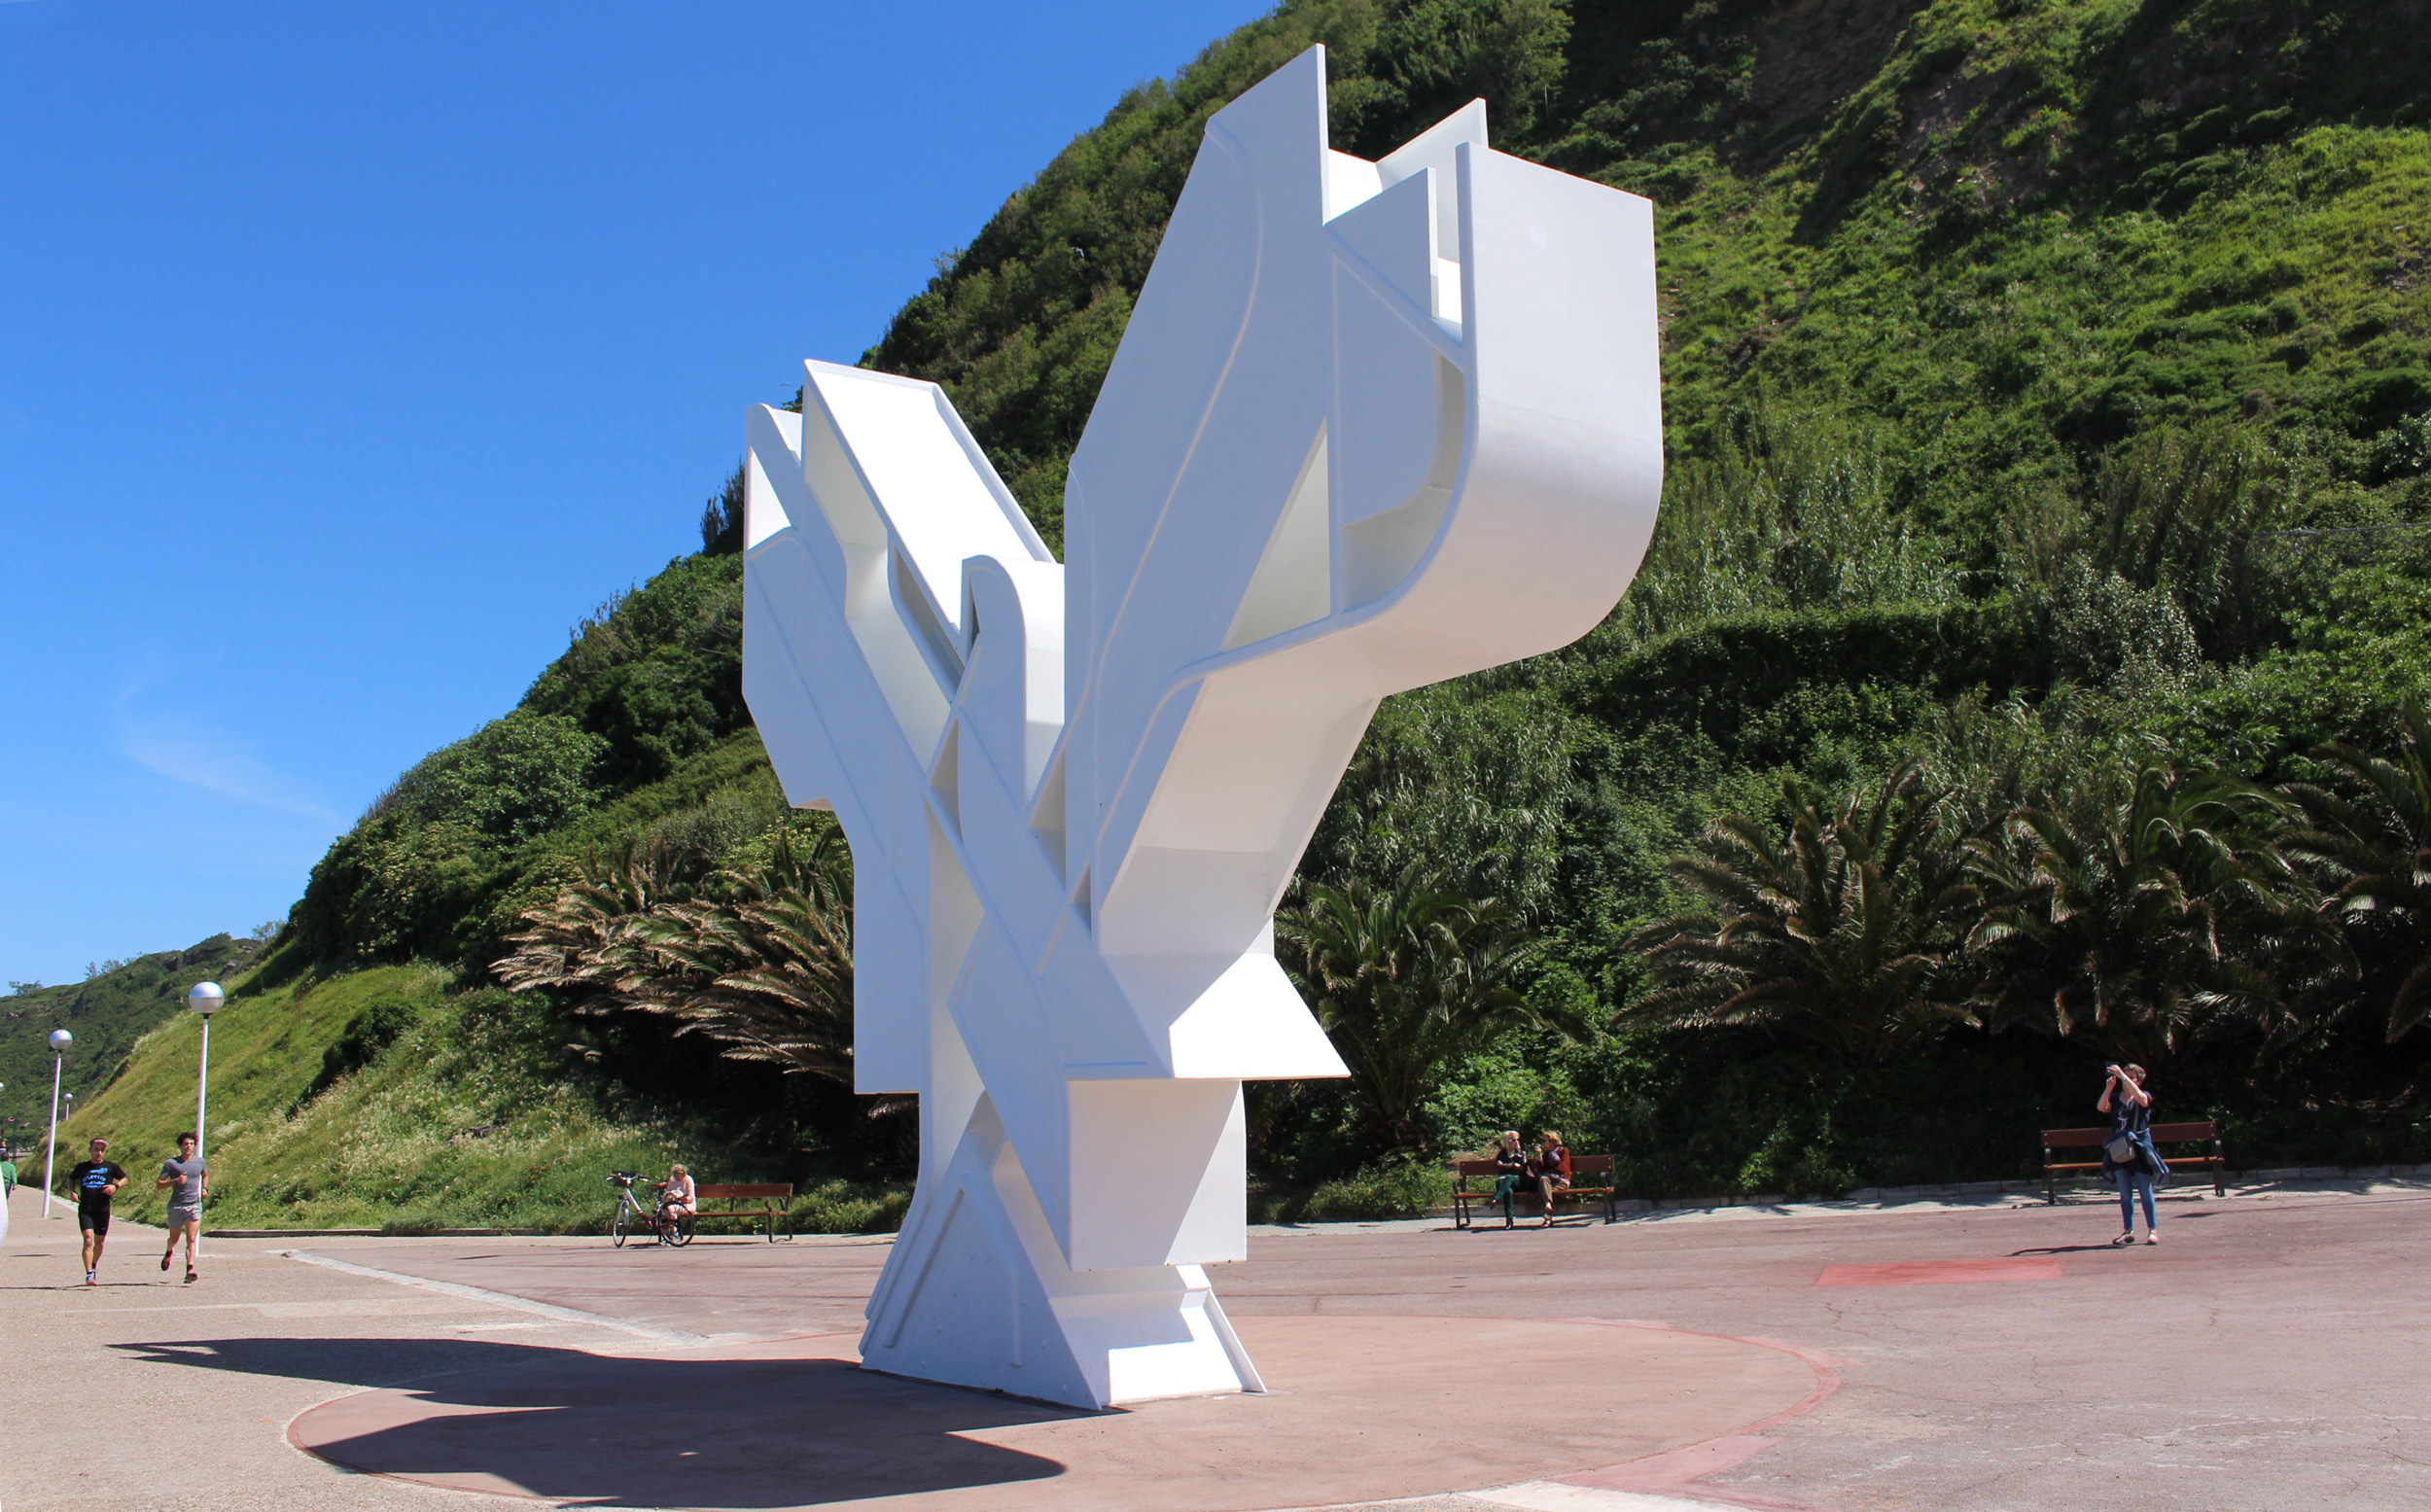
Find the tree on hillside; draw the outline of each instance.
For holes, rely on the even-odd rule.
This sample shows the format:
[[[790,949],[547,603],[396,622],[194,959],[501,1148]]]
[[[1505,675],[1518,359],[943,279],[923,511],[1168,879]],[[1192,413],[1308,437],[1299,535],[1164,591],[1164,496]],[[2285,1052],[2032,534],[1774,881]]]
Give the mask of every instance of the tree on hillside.
[[[1305,905],[1277,917],[1278,955],[1311,1003],[1350,1071],[1354,1097],[1379,1149],[1420,1149],[1427,1140],[1421,1108],[1446,1065],[1485,1047],[1500,1031],[1515,1025],[1576,1029],[1551,1020],[1526,1000],[1519,985],[1540,953],[1543,942],[1498,900],[1464,898],[1440,876],[1413,863],[1386,887],[1354,877],[1341,887],[1311,886]]]
[[[2279,1039],[2301,1027],[2291,1002],[2305,985],[2337,970],[2337,951],[2317,923],[2310,891],[2276,845],[2287,814],[2284,801],[2241,779],[2147,763],[2129,771],[2107,765],[2085,774],[2071,791],[2015,812],[2001,836],[1973,843],[1974,866],[1991,902],[1968,941],[1992,969],[1988,1022],[1994,1030],[2021,1023],[2092,1038],[2115,1056],[2156,1063],[2190,1049],[2222,1020],[2245,1018]]]
[[[1688,456],[1671,470],[1649,550],[1615,620],[1631,639],[1639,642],[1715,618],[1777,610],[1847,609],[1878,605],[1944,603],[1956,597],[1960,579],[1946,542],[1897,509],[1880,437],[1863,428],[1750,403],[1732,405],[1721,417],[1711,458]]]
[[[1304,857],[1300,872],[1310,881],[1340,885],[1356,876],[1385,882],[1416,866],[1432,872],[1456,896],[1497,898],[1528,920],[1541,919],[1560,905],[1562,847],[1573,838],[1583,795],[1573,772],[1577,749],[1592,737],[1586,725],[1555,699],[1535,689],[1486,692],[1457,685],[1438,685],[1387,699],[1361,742]]]
[[[2167,589],[2216,653],[2245,650],[2256,629],[2246,622],[2239,579],[2252,536],[2285,517],[2292,497],[2287,466],[2257,427],[2213,418],[2185,428],[2167,427],[2147,431],[2105,459],[2095,475],[2085,545],[2096,573],[2114,575],[2141,589]]]
[[[527,910],[493,972],[513,991],[558,991],[581,1012],[640,1011],[679,1020],[678,1035],[698,1033],[718,1043],[728,1059],[763,1063],[849,1086],[852,1079],[852,981],[849,858],[838,830],[829,826],[805,845],[781,828],[766,861],[705,875],[699,859],[662,842],[628,842],[614,864],[586,863],[584,879],[541,907]]]
[[[1854,792],[1826,810],[1792,777],[1782,783],[1787,830],[1744,815],[1727,815],[1705,831],[1698,855],[1674,859],[1674,879],[1705,899],[1708,907],[1650,925],[1632,940],[1654,973],[1658,989],[1623,1012],[1627,1022],[1672,1026],[1742,1025],[1773,1029],[1813,1040],[1846,1060],[1880,1063],[1943,1025],[1974,1022],[1965,982],[1952,962],[1976,897],[1937,793],[1923,792],[1917,769],[1903,765],[1870,792]]]
[[[853,1006],[850,862],[838,828],[830,826],[807,846],[796,846],[790,831],[780,829],[772,858],[760,866],[725,872],[718,897],[671,905],[665,913],[667,927],[656,947],[678,988],[642,1006],[681,1019],[678,1035],[698,1032],[720,1044],[727,1058],[766,1063],[850,1086],[852,1082]]]
[[[2402,709],[2399,753],[2394,760],[2343,742],[2317,749],[2313,755],[2343,778],[2352,796],[2311,785],[2290,785],[2283,791],[2303,808],[2310,824],[2287,839],[2286,850],[2318,865],[2335,888],[2324,906],[2343,924],[2358,952],[2368,959],[2395,957],[2401,974],[2389,1002],[2385,1037],[2393,1043],[2431,1015],[2431,726],[2419,702],[2409,699]]]
[[[583,859],[581,877],[546,904],[524,911],[517,921],[525,927],[506,938],[511,951],[492,966],[493,974],[512,991],[548,990],[559,995],[575,1012],[606,1012],[636,1005],[658,989],[664,975],[660,948],[665,911],[696,895],[707,870],[697,856],[665,843],[629,835],[607,861],[594,851]]]
[[[742,550],[746,506],[746,464],[738,463],[719,494],[705,503],[699,525],[703,554],[712,556],[737,554]]]

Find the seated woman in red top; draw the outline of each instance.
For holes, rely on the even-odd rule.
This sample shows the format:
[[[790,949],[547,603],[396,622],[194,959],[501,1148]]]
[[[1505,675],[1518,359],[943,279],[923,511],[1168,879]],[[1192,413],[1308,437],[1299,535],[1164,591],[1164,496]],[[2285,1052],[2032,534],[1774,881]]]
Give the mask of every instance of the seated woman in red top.
[[[1570,1185],[1571,1168],[1570,1156],[1558,1131],[1547,1130],[1540,1136],[1540,1143],[1530,1163],[1530,1171],[1536,1178],[1543,1200],[1543,1227],[1554,1223],[1554,1205],[1557,1193]]]

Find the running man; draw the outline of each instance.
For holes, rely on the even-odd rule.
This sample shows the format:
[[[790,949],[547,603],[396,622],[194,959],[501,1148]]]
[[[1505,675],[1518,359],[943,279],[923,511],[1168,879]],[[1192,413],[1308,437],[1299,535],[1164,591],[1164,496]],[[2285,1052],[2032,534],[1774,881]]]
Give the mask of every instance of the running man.
[[[186,1283],[197,1281],[196,1258],[203,1201],[208,1196],[208,1167],[196,1154],[197,1141],[193,1132],[179,1134],[177,1158],[164,1161],[155,1186],[170,1190],[166,1218],[167,1244],[159,1268],[168,1272],[181,1232],[187,1242]]]
[[[77,1195],[87,1286],[97,1286],[97,1270],[110,1226],[112,1199],[128,1178],[123,1169],[105,1159],[108,1142],[97,1137],[90,1142],[88,1161],[78,1163],[70,1172],[70,1185]]]

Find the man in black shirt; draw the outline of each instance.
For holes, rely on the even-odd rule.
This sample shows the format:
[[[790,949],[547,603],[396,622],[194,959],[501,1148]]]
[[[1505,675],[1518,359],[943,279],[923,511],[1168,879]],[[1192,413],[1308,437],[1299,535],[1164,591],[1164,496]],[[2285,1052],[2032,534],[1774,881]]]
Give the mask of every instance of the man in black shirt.
[[[97,1270],[110,1225],[112,1198],[128,1178],[123,1169],[105,1159],[108,1141],[96,1138],[90,1142],[89,1159],[75,1166],[70,1173],[70,1185],[77,1195],[87,1286],[97,1285]]]

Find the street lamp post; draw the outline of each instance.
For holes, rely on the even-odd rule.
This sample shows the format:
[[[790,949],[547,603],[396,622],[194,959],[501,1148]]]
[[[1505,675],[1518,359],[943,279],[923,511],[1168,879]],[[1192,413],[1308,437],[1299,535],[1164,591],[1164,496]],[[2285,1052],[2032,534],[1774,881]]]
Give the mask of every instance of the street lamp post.
[[[196,1158],[204,1155],[204,1121],[206,1108],[210,1023],[212,1014],[224,1004],[225,997],[220,985],[206,981],[195,985],[188,995],[188,1003],[202,1017],[200,1064],[198,1074],[197,1108],[195,1128]]]
[[[64,1053],[74,1037],[64,1028],[53,1031],[48,1039],[54,1052],[54,1078],[45,1181],[44,1217],[49,1218],[53,1195],[56,1135],[59,1115],[60,1090]]]

